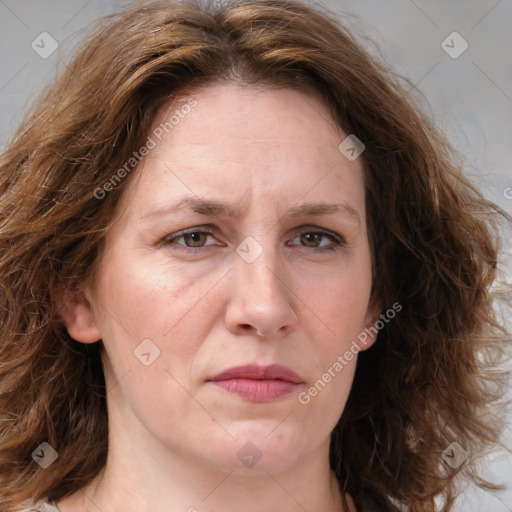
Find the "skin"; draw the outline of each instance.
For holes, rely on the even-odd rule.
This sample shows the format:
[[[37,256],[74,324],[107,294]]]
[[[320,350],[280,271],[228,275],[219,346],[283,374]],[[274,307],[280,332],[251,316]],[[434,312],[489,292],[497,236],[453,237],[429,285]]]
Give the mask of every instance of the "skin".
[[[380,309],[370,303],[371,261],[366,224],[362,158],[350,162],[337,148],[346,135],[337,128],[326,107],[314,96],[289,89],[265,89],[220,82],[194,94],[198,105],[143,159],[124,194],[117,222],[107,234],[94,282],[85,285],[76,300],[64,302],[62,316],[70,335],[80,343],[103,342],[110,432],[107,466],[90,485],[57,503],[62,512],[94,510],[152,512],[177,511],[222,512],[344,510],[338,486],[328,460],[330,434],[342,413],[351,387],[357,358],[352,359],[306,406],[298,401],[298,393],[311,387],[364,330],[378,319]],[[293,393],[272,402],[260,403],[241,398],[205,381],[226,368],[249,363],[283,363],[301,376],[304,383]],[[186,196],[236,204],[242,209],[240,217],[201,214],[188,210],[144,217],[149,213]],[[343,203],[356,212],[360,219],[343,209],[336,213],[290,217],[287,210],[303,203]],[[161,354],[147,367],[133,353],[143,339],[151,339]],[[248,237],[253,237],[263,252],[249,264],[235,250]],[[249,442],[262,456],[252,468],[246,467],[236,455]],[[207,225],[214,234],[180,238],[179,231]],[[155,128],[183,103],[163,106],[155,123]],[[329,230],[321,236],[299,236],[309,229]],[[343,245],[333,245],[330,232],[345,238]],[[190,255],[185,249],[195,243],[200,249]]]

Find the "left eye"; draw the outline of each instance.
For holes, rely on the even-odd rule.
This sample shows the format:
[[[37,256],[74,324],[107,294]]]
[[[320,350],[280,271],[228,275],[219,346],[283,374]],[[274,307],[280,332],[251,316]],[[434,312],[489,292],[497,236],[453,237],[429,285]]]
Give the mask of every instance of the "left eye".
[[[304,231],[291,241],[293,242],[298,239],[305,247],[311,248],[315,248],[319,247],[326,248],[326,247],[331,248],[330,245],[340,245],[341,241],[336,237],[332,234],[325,231]],[[331,244],[321,243],[322,239],[330,239]]]

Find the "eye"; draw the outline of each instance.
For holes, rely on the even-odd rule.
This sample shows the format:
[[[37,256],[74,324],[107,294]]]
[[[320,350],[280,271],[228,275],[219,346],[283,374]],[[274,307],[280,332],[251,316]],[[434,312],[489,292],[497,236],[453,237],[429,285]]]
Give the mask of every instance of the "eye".
[[[161,242],[166,245],[173,244],[183,246],[184,250],[193,250],[196,248],[200,248],[219,244],[205,244],[209,237],[213,239],[213,232],[209,230],[205,229],[194,228],[186,231],[183,231],[167,237]]]
[[[295,238],[291,241],[292,243],[297,240],[306,247],[313,249],[319,248],[322,249],[336,250],[335,247],[343,244],[343,240],[341,236],[335,234],[324,230],[313,230],[311,228],[304,230]],[[330,244],[322,241],[326,240],[330,240]]]

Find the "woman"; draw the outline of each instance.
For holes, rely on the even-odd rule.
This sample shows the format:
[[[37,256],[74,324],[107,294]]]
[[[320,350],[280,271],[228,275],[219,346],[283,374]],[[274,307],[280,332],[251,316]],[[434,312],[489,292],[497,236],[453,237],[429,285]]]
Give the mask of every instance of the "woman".
[[[1,509],[10,512],[29,506],[62,512],[109,511],[299,511],[427,511],[451,509],[460,475],[492,488],[495,484],[477,479],[477,457],[496,441],[501,425],[492,408],[500,398],[506,376],[493,372],[509,339],[493,306],[498,244],[497,218],[510,219],[476,190],[453,163],[448,144],[414,108],[403,89],[327,14],[290,0],[251,0],[204,8],[191,3],[153,2],[103,19],[56,82],[39,101],[1,157],[1,410]]]

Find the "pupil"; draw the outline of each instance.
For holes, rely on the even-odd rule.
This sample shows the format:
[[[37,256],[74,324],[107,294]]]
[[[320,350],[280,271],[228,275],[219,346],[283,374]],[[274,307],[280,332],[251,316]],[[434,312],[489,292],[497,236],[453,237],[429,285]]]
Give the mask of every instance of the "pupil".
[[[201,236],[204,234],[200,233],[196,232],[197,233],[191,233],[187,235],[191,238],[193,246],[195,244],[196,244],[200,245],[201,241]]]
[[[318,244],[320,240],[321,236],[320,234],[316,233],[309,233],[302,235],[303,239],[306,243],[306,244],[310,243],[314,244]]]

